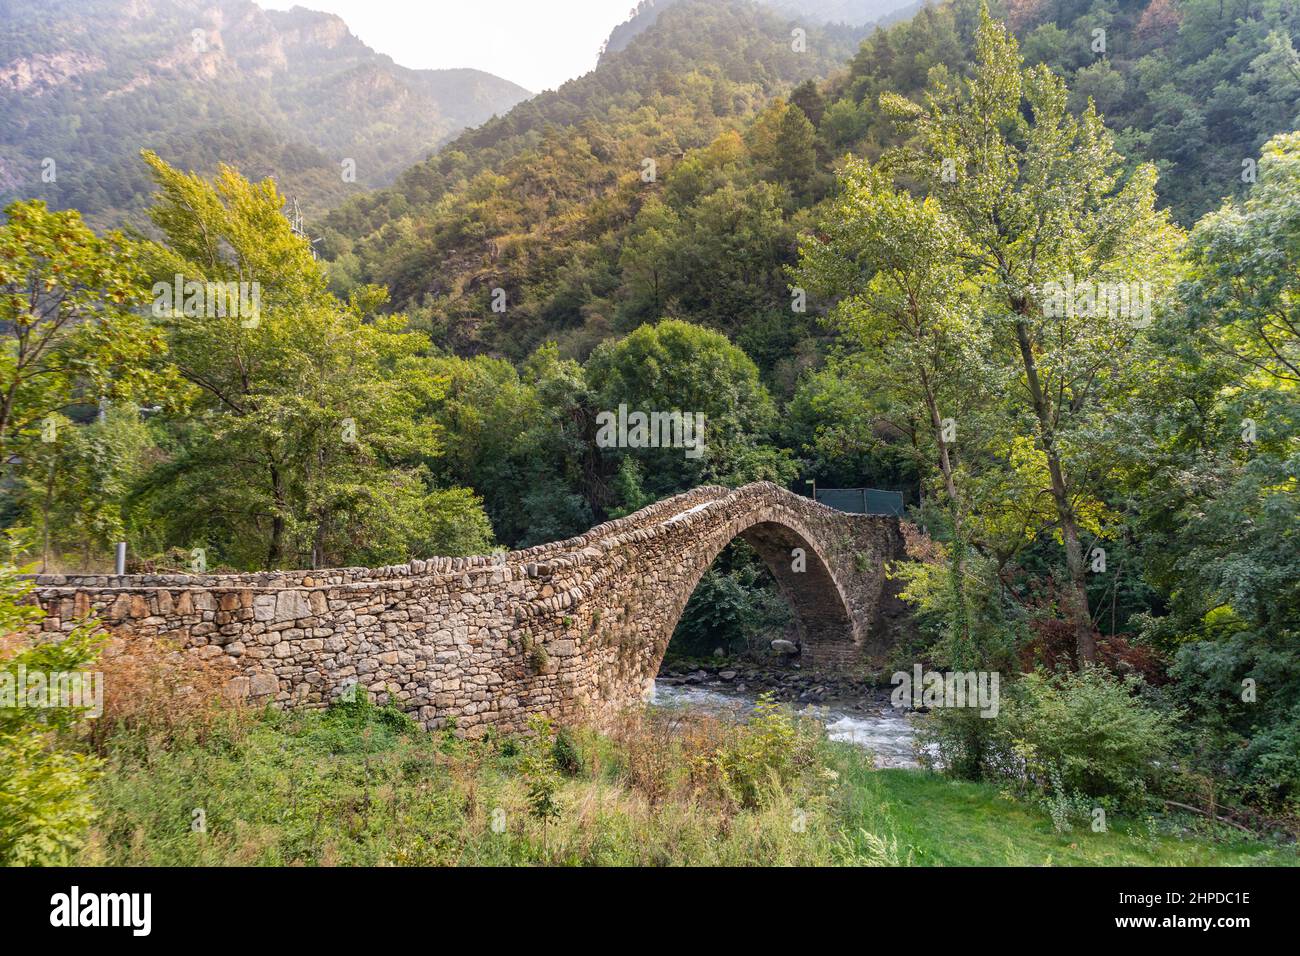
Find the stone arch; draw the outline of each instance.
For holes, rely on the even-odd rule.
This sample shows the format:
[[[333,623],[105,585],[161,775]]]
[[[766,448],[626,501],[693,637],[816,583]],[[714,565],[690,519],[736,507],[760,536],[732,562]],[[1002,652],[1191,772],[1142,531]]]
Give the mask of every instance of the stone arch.
[[[560,720],[605,722],[641,698],[647,680],[653,679],[681,613],[707,567],[730,540],[744,536],[768,565],[800,622],[805,652],[816,666],[837,667],[854,663],[887,595],[885,564],[905,555],[899,521],[891,517],[844,514],[766,482],[737,488],[700,487],[565,540],[505,554],[419,559],[393,566],[217,575],[49,575],[36,578],[36,598],[48,614],[39,627],[52,634],[71,630],[88,611],[124,636],[165,637],[199,656],[230,668],[237,692],[282,706],[324,706],[345,688],[360,684],[381,700],[394,700],[432,730],[455,720],[459,733],[478,734],[489,726],[520,730],[534,713]],[[804,548],[806,571],[793,572],[790,551]]]
[[[592,698],[583,709],[608,713],[645,696],[653,684],[679,619],[706,570],[729,543],[738,537],[750,543],[772,573],[796,620],[803,661],[819,668],[836,668],[851,664],[859,657],[880,586],[873,565],[860,571],[853,556],[881,527],[873,518],[856,527],[847,516],[770,486],[753,486],[737,491],[716,490],[708,499],[653,523],[644,522],[628,541],[617,535],[602,552],[599,563],[619,570],[595,583],[582,602],[598,622],[612,607],[619,623],[589,650],[594,682]],[[792,565],[792,549],[803,549],[804,571],[796,572]],[[805,521],[804,510],[817,520]]]
[[[802,654],[813,662],[841,661],[852,652],[860,630],[855,625],[850,607],[827,559],[811,536],[792,524],[777,519],[755,520],[736,533],[720,535],[699,553],[688,577],[679,583],[655,668],[656,672],[684,610],[705,572],[731,542],[740,538],[751,546],[772,575],[782,596],[793,613]],[[802,551],[802,570],[795,570],[795,549]]]

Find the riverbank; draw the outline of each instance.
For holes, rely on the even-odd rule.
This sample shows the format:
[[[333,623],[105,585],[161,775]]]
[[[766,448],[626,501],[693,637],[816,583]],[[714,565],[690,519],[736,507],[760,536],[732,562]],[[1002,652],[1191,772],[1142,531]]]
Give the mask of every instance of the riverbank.
[[[232,716],[195,738],[128,732],[109,740],[107,762],[94,796],[100,817],[78,863],[119,865],[1266,865],[1296,863],[1295,847],[1243,840],[1241,833],[1178,817],[1112,821],[1106,832],[1056,832],[1046,812],[983,785],[958,783],[918,770],[874,770],[865,749],[828,740],[815,725],[763,707],[739,725],[677,710],[658,710],[608,736],[541,728],[534,738],[494,737],[472,742],[417,730],[402,714],[360,702],[326,711]]]
[[[797,705],[815,705],[830,704],[847,711],[868,712],[888,705],[891,688],[879,673],[873,670],[820,672],[803,666],[797,658],[775,657],[765,659],[672,657],[665,660],[656,679],[660,686],[708,687],[726,692],[756,697],[763,693],[772,693],[778,700]]]

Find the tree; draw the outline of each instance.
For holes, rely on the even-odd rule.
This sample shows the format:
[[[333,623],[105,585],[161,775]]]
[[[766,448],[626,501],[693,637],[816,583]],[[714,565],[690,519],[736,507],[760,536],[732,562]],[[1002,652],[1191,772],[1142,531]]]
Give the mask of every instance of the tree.
[[[1197,744],[1188,761],[1214,788],[1225,787],[1277,808],[1300,799],[1300,497],[1296,492],[1300,463],[1300,345],[1297,300],[1300,273],[1300,133],[1276,136],[1264,146],[1257,180],[1246,197],[1202,218],[1190,235],[1188,276],[1180,287],[1180,309],[1163,324],[1165,351],[1142,396],[1141,416],[1158,424],[1156,446],[1133,449],[1127,489],[1138,505],[1135,526],[1143,547],[1145,575],[1163,594],[1162,607],[1139,618],[1144,639],[1173,657],[1171,697],[1186,708]]]
[[[786,185],[794,192],[805,193],[818,172],[816,130],[803,110],[783,100],[778,100],[757,118],[747,134],[747,143],[754,160],[766,177]]]
[[[973,287],[967,281],[959,258],[964,240],[956,224],[946,217],[935,199],[918,199],[893,186],[886,174],[862,160],[854,160],[841,173],[839,193],[821,217],[816,234],[801,235],[799,268],[792,271],[797,281],[815,294],[836,301],[829,318],[851,344],[845,357],[861,374],[846,377],[863,385],[863,391],[880,393],[891,408],[882,412],[902,430],[920,430],[918,449],[928,466],[937,466],[955,524],[960,524],[961,498],[958,488],[955,439],[946,423],[968,417],[985,397],[977,353],[987,350],[987,335],[971,318]]]
[[[44,612],[29,598],[33,584],[20,578],[18,567],[0,562],[0,776],[6,783],[0,794],[0,865],[65,865],[82,842],[95,816],[93,785],[100,762],[69,745],[68,736],[85,720],[89,710],[52,699],[35,706],[29,699],[16,707],[14,695],[28,692],[21,682],[21,674],[66,675],[78,673],[84,678],[98,655],[104,638],[94,621],[82,621],[58,640],[30,641],[23,633],[38,628]]]
[[[449,503],[459,512],[477,504],[467,499],[430,497],[428,475],[418,458],[437,453],[437,424],[418,414],[442,390],[424,353],[427,339],[407,330],[404,316],[377,316],[387,294],[381,289],[363,286],[344,304],[327,291],[325,272],[282,214],[283,200],[269,181],[254,185],[224,166],[213,185],[145,155],[161,190],[151,213],[165,240],[150,250],[151,271],[165,289],[173,280],[210,296],[234,282],[247,309],[191,308],[191,301],[162,311],[176,365],[200,395],[171,461],[154,471],[140,495],[170,524],[171,539],[186,546],[206,545],[232,564],[277,567],[288,561],[317,567],[359,561],[385,563],[408,559],[414,549],[432,545],[423,529],[431,507]],[[467,539],[476,550],[485,541],[481,527]]]
[[[630,453],[645,463],[646,490],[657,496],[673,493],[710,480],[732,483],[761,479],[785,480],[792,476],[786,458],[762,443],[775,422],[775,409],[771,397],[758,378],[757,368],[745,353],[720,333],[678,320],[664,320],[654,325],[643,325],[618,342],[601,344],[588,361],[586,371],[596,409],[613,414],[624,404],[629,412],[704,414],[703,448],[698,457],[687,457],[683,448],[641,448],[606,452],[614,459]]]
[[[120,403],[107,409],[101,419],[82,426],[61,418],[54,431],[54,441],[32,443],[24,457],[19,502],[25,521],[38,541],[43,570],[56,557],[77,553],[82,569],[93,569],[95,557],[106,562],[115,542],[141,539],[128,533],[129,517],[126,502],[132,487],[156,459],[158,451],[137,406]]]
[[[50,212],[42,201],[11,203],[0,231],[0,461],[7,461],[25,441],[35,438],[44,419],[78,404],[110,400],[157,399],[173,401],[177,381],[160,362],[167,346],[159,330],[133,308],[145,301],[132,245],[119,232],[100,238],[84,225],[77,211]],[[44,437],[53,437],[48,425]]]
[[[962,584],[972,527],[966,482],[958,476],[957,428],[960,421],[964,447],[975,453],[979,445],[977,422],[994,393],[982,354],[989,351],[990,336],[972,318],[974,284],[968,281],[960,264],[965,242],[956,224],[944,216],[936,199],[916,199],[864,161],[852,161],[841,174],[841,192],[820,221],[818,233],[801,237],[798,280],[820,295],[837,299],[830,319],[843,333],[847,351],[835,365],[847,380],[880,397],[882,416],[911,438],[918,465],[932,474],[937,466],[954,544],[949,548],[953,585],[952,641],[968,646],[970,629]]]
[[[1262,151],[1258,181],[1243,203],[1230,203],[1203,218],[1192,233],[1189,252],[1194,268],[1183,294],[1188,304],[1189,324],[1205,347],[1231,357],[1246,377],[1254,376],[1273,387],[1300,387],[1300,271],[1283,266],[1300,260],[1300,131],[1271,138]]]
[[[790,95],[790,103],[802,111],[814,128],[820,127],[821,121],[827,106],[826,99],[822,94],[815,80],[809,79],[801,83],[793,89]]]
[[[1123,400],[1132,349],[1145,316],[1075,298],[1075,291],[1103,285],[1138,292],[1147,282],[1153,297],[1169,282],[1178,235],[1165,214],[1155,210],[1155,170],[1144,165],[1125,178],[1111,138],[1091,104],[1078,119],[1068,113],[1066,84],[1042,65],[1024,69],[1013,38],[981,8],[973,76],[957,84],[933,84],[921,105],[888,93],[880,101],[908,135],[908,145],[891,150],[883,160],[887,168],[919,184],[961,231],[964,245],[952,252],[981,290],[981,314],[998,342],[1016,427],[1028,431],[1022,468],[1040,474],[1055,511],[1066,564],[1064,605],[1081,663],[1096,660],[1096,641],[1088,601],[1081,514],[1104,452],[1089,443],[1090,430],[1104,421],[1110,403]],[[1068,303],[1053,296],[1053,286],[1070,288]]]

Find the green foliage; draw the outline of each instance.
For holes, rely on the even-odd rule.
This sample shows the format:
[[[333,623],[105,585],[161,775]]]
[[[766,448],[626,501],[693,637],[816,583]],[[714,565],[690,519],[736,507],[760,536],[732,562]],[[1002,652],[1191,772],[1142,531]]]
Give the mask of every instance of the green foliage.
[[[1297,28],[1293,3],[1258,3],[1229,8],[1213,0],[1128,4],[1113,0],[1083,4],[1059,5],[1008,0],[1000,5],[1030,64],[1043,63],[1065,79],[1072,91],[1071,109],[1083,111],[1088,94],[1105,114],[1130,163],[1151,162],[1160,169],[1160,195],[1179,222],[1189,225],[1228,195],[1245,190],[1243,161],[1256,155],[1268,136],[1297,126],[1296,102],[1300,102],[1300,72],[1296,67]],[[907,21],[873,33],[864,41],[848,75],[829,92],[826,126],[837,146],[869,154],[893,137],[887,121],[872,109],[883,92],[912,95],[921,91],[935,74],[953,78],[966,72],[973,61],[980,0],[955,0],[922,8]],[[1094,28],[1106,28],[1106,49],[1102,55],[1091,50]]]
[[[900,597],[914,608],[913,620],[923,641],[919,646],[900,645],[894,653],[897,663],[915,660],[917,655],[941,668],[956,670],[987,669],[1012,669],[1018,665],[1017,653],[1024,641],[1025,614],[1005,592],[998,578],[996,561],[969,549],[958,559],[955,546],[935,545],[934,554],[925,558],[891,564],[889,575],[901,583]]]
[[[611,510],[611,517],[616,518],[631,514],[652,503],[650,497],[643,491],[644,470],[635,457],[626,456],[620,459],[612,484],[612,489],[617,506]]]
[[[101,238],[86,227],[77,211],[51,212],[42,201],[11,203],[0,226],[0,458],[6,462],[39,439],[50,440],[57,434],[57,419],[44,420],[79,404],[94,404],[101,400],[130,400],[176,389],[176,377],[154,362],[167,349],[158,329],[131,309],[143,301],[137,248],[116,232]]]
[[[707,656],[719,647],[732,654],[763,654],[768,651],[771,639],[783,636],[793,616],[789,606],[777,589],[775,581],[751,548],[742,541],[735,541],[729,545],[702,576],[681,615],[671,641],[669,653],[690,656]]]
[[[28,700],[18,700],[20,670],[28,675],[50,675],[83,672],[97,659],[103,637],[94,622],[83,622],[57,640],[30,640],[19,629],[39,626],[43,613],[26,600],[32,586],[18,577],[18,568],[0,563],[0,683],[12,700],[0,704],[0,803],[0,865],[66,865],[82,843],[96,814],[92,801],[92,787],[99,768],[98,760],[79,752],[69,736],[87,716],[87,711],[46,700],[55,706],[35,706]]]
[[[1133,375],[1148,348],[1139,331],[1147,317],[1116,308],[1055,308],[1044,294],[1051,284],[1145,286],[1154,298],[1169,289],[1176,271],[1178,233],[1155,207],[1155,170],[1144,166],[1126,175],[1109,133],[1091,105],[1077,118],[1068,111],[1066,84],[1043,65],[1025,68],[1015,40],[980,7],[971,76],[955,81],[933,70],[921,104],[884,90],[880,108],[897,122],[902,144],[887,150],[876,168],[860,162],[847,166],[837,199],[815,234],[802,240],[799,276],[815,290],[838,299],[831,319],[847,332],[848,365],[870,363],[854,377],[876,393],[881,412],[913,437],[917,464],[927,468],[946,503],[948,534],[955,539],[951,574],[961,577],[969,544],[1001,566],[1029,545],[1061,544],[1060,611],[1072,628],[1079,661],[1097,659],[1084,556],[1084,534],[1106,535],[1105,477],[1112,451],[1098,435],[1130,402],[1140,380]],[[970,613],[958,602],[954,620],[966,622]]]
[[[536,640],[530,632],[525,632],[521,640],[525,660],[534,674],[544,673],[550,662],[550,658],[543,643]]]
[[[368,730],[396,736],[418,733],[421,729],[410,716],[390,701],[381,706],[376,706],[365,687],[357,686],[345,697],[341,697],[332,702],[320,723],[323,730],[336,735],[340,742],[344,742]]]
[[[442,356],[431,360],[430,370],[441,391],[431,398],[426,410],[444,438],[441,446],[429,463],[437,480],[472,487],[480,494],[499,540],[515,545],[528,545],[563,539],[588,529],[594,522],[590,499],[597,498],[597,488],[583,480],[592,454],[583,424],[587,416],[587,387],[582,368],[572,361],[560,359],[554,345],[547,345],[530,357],[522,373],[507,362],[482,356],[469,359]]]
[[[1025,762],[1025,777],[1038,788],[1080,792],[1090,797],[1111,797],[1131,803],[1143,798],[1158,771],[1158,762],[1167,755],[1176,715],[1158,711],[1140,699],[1138,678],[1119,680],[1100,668],[1087,668],[1080,672],[1046,676],[1038,672],[1024,676],[1015,686],[1005,717],[1004,739],[1013,741],[1017,753]]]
[[[1060,807],[1069,805],[1079,794],[1109,806],[1140,806],[1157,779],[1170,751],[1177,715],[1157,708],[1143,698],[1140,678],[1117,678],[1101,668],[1088,667],[1078,672],[1028,673],[1003,690],[999,715],[987,719],[968,709],[938,709],[927,720],[921,738],[924,746],[933,747],[942,763],[958,776],[1007,781],[1045,796]]]
[[[770,693],[758,697],[752,714],[735,736],[720,748],[713,758],[720,774],[720,784],[726,793],[741,806],[752,808],[761,806],[815,763],[820,735],[812,733],[806,724],[798,722]]]
[[[149,427],[141,420],[140,409],[131,404],[109,406],[100,420],[80,426],[61,416],[57,421],[54,441],[33,444],[21,467],[22,482],[16,501],[26,525],[32,529],[43,567],[53,561],[66,566],[76,557],[83,568],[93,568],[113,551],[113,543],[130,538],[146,547],[145,530],[138,527],[125,503],[135,484],[160,455]]]
[[[584,759],[580,748],[573,731],[565,727],[561,727],[556,733],[552,746],[552,759],[557,769],[564,775],[568,777],[574,777],[580,775],[584,769]]]
[[[1189,275],[1180,290],[1180,309],[1164,331],[1173,360],[1161,371],[1140,414],[1158,425],[1158,447],[1125,449],[1139,510],[1137,530],[1150,580],[1168,597],[1167,605],[1137,618],[1144,638],[1173,657],[1168,698],[1189,713],[1187,763],[1222,799],[1241,799],[1283,810],[1300,799],[1295,746],[1300,710],[1300,547],[1300,497],[1296,493],[1300,465],[1298,384],[1300,363],[1296,277],[1300,272],[1300,137],[1287,133],[1266,144],[1259,179],[1243,202],[1229,204],[1204,218],[1191,233]]]
[[[1148,696],[1097,671],[1019,680],[1002,719],[936,712],[929,729],[950,771],[1008,778],[1041,794],[1062,826],[1089,800],[1139,801],[1162,755],[1218,798],[1293,813],[1300,796],[1300,704],[1296,302],[1300,300],[1300,136],[1297,125],[1296,21],[1290,0],[1225,10],[1213,1],[1005,5],[1009,33],[972,0],[923,7],[910,22],[870,33],[847,72],[821,82],[850,51],[848,31],[813,34],[807,56],[790,52],[787,24],[754,6],[686,1],[640,12],[604,54],[598,71],[469,132],[382,192],[357,198],[330,217],[320,264],[283,216],[281,192],[222,166],[212,182],[145,155],[156,186],[156,244],[91,233],[76,215],[20,202],[0,229],[0,456],[5,461],[3,522],[31,528],[48,563],[96,566],[117,539],[143,555],[208,548],[210,565],[242,568],[386,563],[559,540],[695,484],[765,480],[904,487],[932,541],[928,555],[897,570],[919,637],[894,652],[955,669],[1025,670],[1034,659],[1093,658],[1173,679]],[[694,649],[757,644],[783,625],[784,606],[755,565],[732,554],[703,576],[678,629]],[[707,453],[597,448],[595,415],[618,407],[705,412]],[[758,813],[793,798],[779,721],[766,714],[723,773],[735,800]],[[218,130],[239,157],[289,162],[307,183],[333,164],[216,111],[203,114],[210,133],[158,149],[204,172]],[[258,281],[261,318],[146,312],[149,282]],[[1110,314],[1048,314],[1042,290],[1063,279],[1153,284],[1153,325]],[[533,823],[561,829],[553,770],[586,744],[558,739],[527,763]],[[108,145],[93,121],[67,125],[71,89],[47,91],[53,112],[23,119],[34,140]],[[846,830],[844,859],[902,861],[912,848],[872,827]],[[323,719],[336,740],[367,733],[396,748],[387,718],[343,708]],[[90,210],[118,209],[144,172],[71,187]],[[135,66],[123,56],[76,95],[115,88]],[[1167,213],[1188,222],[1227,193],[1239,194],[1182,237]],[[96,116],[137,109],[139,96],[103,98]],[[1107,56],[1095,57],[1085,41],[1099,24],[1108,30]],[[523,637],[529,668],[549,669],[544,648]],[[1105,546],[1111,571],[1088,570],[1089,549]],[[0,49],[21,54],[35,36],[25,27]],[[1066,621],[1073,650],[1045,647]],[[442,858],[426,845],[394,853]]]
[[[530,815],[544,826],[560,816],[562,812],[562,805],[557,795],[560,788],[560,776],[557,755],[557,743],[553,738],[552,726],[546,718],[535,715],[529,719],[529,737],[524,746],[519,763],[519,771],[527,789],[527,805]]]
[[[283,200],[269,181],[254,185],[225,167],[214,184],[172,169],[155,156],[145,155],[161,189],[151,213],[166,242],[151,249],[151,269],[165,281],[177,273],[187,280],[256,282],[261,289],[259,314],[193,315],[176,308],[165,319],[174,362],[200,394],[168,461],[145,478],[135,500],[164,524],[164,539],[180,544],[206,541],[222,561],[241,567],[324,566],[392,563],[445,550],[460,553],[487,551],[492,539],[477,499],[464,489],[434,490],[420,457],[437,453],[437,423],[417,413],[440,395],[443,386],[424,355],[424,337],[407,330],[402,317],[373,315],[384,296],[383,290],[359,289],[344,304],[326,290],[323,270],[280,212]]]
[[[770,395],[760,381],[756,367],[746,354],[717,332],[677,320],[667,320],[640,327],[621,340],[600,346],[585,367],[597,407],[614,413],[622,403],[631,411],[680,411],[705,414],[704,454],[688,458],[680,448],[614,450],[613,456],[633,455],[647,463],[648,490],[657,495],[712,481],[740,482],[758,477],[753,452],[774,423],[775,409]]]

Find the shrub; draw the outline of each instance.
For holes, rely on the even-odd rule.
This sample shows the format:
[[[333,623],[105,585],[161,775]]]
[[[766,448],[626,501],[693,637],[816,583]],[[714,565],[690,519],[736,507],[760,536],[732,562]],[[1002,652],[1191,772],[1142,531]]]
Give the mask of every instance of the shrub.
[[[788,785],[816,762],[816,746],[820,739],[799,723],[768,693],[757,700],[753,714],[715,754],[714,762],[719,771],[719,783],[726,795],[743,807],[754,808],[762,805],[766,792],[775,786]]]
[[[18,568],[0,564],[0,682],[15,698],[12,706],[0,705],[0,850],[0,865],[47,865],[63,863],[83,841],[94,816],[90,789],[98,770],[98,762],[70,748],[70,733],[85,721],[87,713],[80,708],[33,706],[17,697],[19,668],[28,675],[82,672],[96,659],[102,639],[94,622],[86,621],[58,640],[27,639],[23,632],[40,621],[43,612],[26,601],[32,587],[18,578]]]
[[[1146,792],[1168,747],[1174,728],[1174,716],[1146,705],[1137,695],[1143,681],[1136,677],[1117,678],[1102,668],[1089,667],[1080,672],[1067,672],[1051,676],[1038,672],[1026,675],[1015,684],[999,720],[998,738],[1002,748],[1001,773],[1020,763],[1017,775],[1042,792],[1079,793],[1093,798],[1112,797],[1122,802],[1137,802]],[[1007,759],[1008,749],[1020,760]]]
[[[518,767],[520,775],[525,782],[529,814],[542,823],[544,844],[547,825],[561,815],[562,810],[559,800],[560,778],[556,765],[551,723],[548,719],[539,715],[530,716],[528,724],[531,736],[526,741]]]
[[[555,737],[552,747],[552,758],[559,771],[569,777],[576,777],[582,773],[584,766],[584,762],[581,751],[572,731],[566,728],[560,728]]]
[[[1006,749],[1000,734],[999,720],[981,717],[979,711],[969,708],[935,709],[920,723],[915,739],[918,761],[930,769],[942,769],[949,775],[968,780],[979,780],[1003,775]]]
[[[391,745],[398,738],[415,734],[419,729],[418,724],[391,701],[381,706],[374,704],[365,688],[357,685],[350,694],[338,698],[331,703],[313,734],[317,742],[336,752],[344,752],[347,748],[361,746],[361,753]]]
[[[972,709],[939,709],[927,716],[916,737],[921,761],[963,779],[1008,780],[1046,796],[1053,807],[1078,804],[1082,798],[1132,804],[1139,802],[1150,786],[1169,751],[1176,715],[1154,708],[1141,700],[1142,679],[1133,675],[1120,678],[1097,666],[1053,675],[1038,671],[1023,676],[1004,692],[998,718],[984,718]]]

